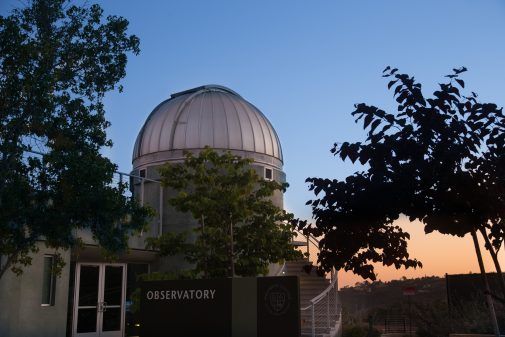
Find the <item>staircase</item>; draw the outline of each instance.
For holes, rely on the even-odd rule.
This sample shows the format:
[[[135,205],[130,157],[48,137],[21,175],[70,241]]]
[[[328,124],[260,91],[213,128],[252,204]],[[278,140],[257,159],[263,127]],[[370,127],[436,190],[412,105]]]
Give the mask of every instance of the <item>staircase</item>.
[[[318,276],[314,270],[307,274],[305,267],[309,267],[313,264],[306,260],[299,260],[286,262],[284,269],[284,274],[290,276],[298,276],[300,284],[301,332],[302,337],[333,337],[338,335],[341,329],[340,310],[338,306],[337,291],[337,287],[336,280],[331,280],[324,277]]]

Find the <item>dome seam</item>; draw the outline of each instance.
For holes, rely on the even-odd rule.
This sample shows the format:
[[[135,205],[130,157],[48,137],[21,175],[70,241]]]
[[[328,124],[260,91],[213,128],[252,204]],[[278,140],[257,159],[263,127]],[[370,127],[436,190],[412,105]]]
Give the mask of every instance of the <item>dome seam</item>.
[[[244,129],[245,127],[241,122],[239,114],[239,110],[237,109],[237,105],[235,101],[230,99],[231,102],[234,108],[237,115],[240,128],[241,142],[241,146],[243,150],[245,148],[244,139]],[[252,125],[252,123],[249,117],[247,112],[244,112],[244,114],[249,121],[249,124],[251,128],[251,132],[253,140],[253,151],[255,151],[256,150],[255,145],[255,138],[254,131]]]
[[[260,153],[262,153],[256,147],[256,136],[254,130],[253,123],[251,119],[251,117],[249,113],[246,113],[249,119],[252,131],[254,144],[254,148],[255,152]],[[258,125],[262,135],[264,153],[269,154],[267,153],[266,152],[266,146],[264,136],[265,138],[265,136],[262,129],[261,123],[260,123],[257,115],[255,114],[254,114],[259,125]],[[244,109],[244,111],[247,111],[246,107],[243,101],[239,101],[238,104],[240,104]]]
[[[229,149],[231,146],[230,134],[229,129],[229,121],[227,112],[225,107],[223,95],[221,94],[219,94],[219,99],[221,102],[223,108],[223,112],[225,116],[225,120],[226,134],[226,145]]]
[[[212,134],[212,142],[211,147],[214,148],[215,146],[215,129],[214,110],[214,102],[211,95],[210,99],[211,109],[211,116],[212,126],[211,130]],[[201,145],[205,146],[207,144],[203,144],[203,142],[200,142]]]
[[[201,142],[202,129],[203,121],[203,112],[204,98],[205,92],[200,95],[201,99],[199,112],[198,119],[198,137],[197,144],[200,144]]]
[[[174,122],[171,128],[169,144],[169,149],[174,149],[174,143],[175,131],[179,122],[179,119],[182,114],[182,112],[187,105],[191,102],[196,95],[200,94],[200,92],[195,92],[185,99],[178,107],[174,117]]]

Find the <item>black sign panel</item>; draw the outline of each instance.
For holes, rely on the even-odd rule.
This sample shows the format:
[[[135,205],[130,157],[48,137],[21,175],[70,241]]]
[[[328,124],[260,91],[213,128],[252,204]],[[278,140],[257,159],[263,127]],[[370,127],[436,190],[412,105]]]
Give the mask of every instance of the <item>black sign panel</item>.
[[[141,301],[140,312],[141,318],[140,337],[203,337],[231,337],[231,279],[217,279],[215,280],[184,280],[162,281],[151,281],[143,282],[141,288]]]
[[[288,276],[284,277],[266,277],[257,279],[257,337],[295,337],[300,336],[300,308],[299,287],[298,278],[295,276]]]

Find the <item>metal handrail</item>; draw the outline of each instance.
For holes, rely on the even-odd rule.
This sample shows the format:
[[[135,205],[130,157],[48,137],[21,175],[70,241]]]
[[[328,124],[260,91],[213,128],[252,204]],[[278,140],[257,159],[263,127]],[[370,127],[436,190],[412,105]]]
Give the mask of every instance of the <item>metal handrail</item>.
[[[338,278],[336,270],[333,267],[331,274],[331,281],[327,288],[319,294],[310,300],[311,304],[300,309],[300,311],[304,311],[311,310],[311,336],[316,337],[316,324],[318,329],[321,328],[321,324],[324,324],[323,329],[330,333],[334,328],[337,336],[340,336],[342,332],[341,327],[342,329],[341,323],[342,319],[338,306]],[[310,234],[306,235],[302,232],[296,229],[294,230],[305,237],[307,241],[307,255],[310,256],[310,250],[309,245],[312,244],[319,250],[319,240]],[[320,303],[326,298],[326,308],[323,307],[321,312]],[[334,326],[332,326],[333,317],[335,317]],[[316,316],[316,305],[319,308]],[[333,301],[334,307],[330,305]],[[318,322],[315,321],[317,317]]]
[[[322,292],[318,295],[311,299],[310,301],[312,304],[306,307],[299,309],[302,311],[308,310],[308,309],[322,300],[325,296],[327,294],[332,290],[335,285],[337,280],[336,274],[336,272],[334,277],[333,277],[331,282],[329,286]]]
[[[153,182],[162,184],[161,183],[161,181],[159,180],[152,179],[144,177],[139,176],[141,175],[136,175],[128,173],[118,171],[114,172],[118,174],[121,176],[126,176],[139,179],[145,181]]]
[[[282,266],[276,274],[276,276],[282,276],[284,273],[286,265],[286,261],[284,261]]]
[[[319,246],[319,240],[315,237],[310,234],[308,235],[302,234],[304,233],[297,230],[300,234],[304,235],[313,245],[318,246]]]
[[[159,190],[159,196],[158,224],[157,233],[153,234],[159,237],[163,234],[163,219],[164,199],[163,190],[164,188],[162,182],[159,180],[152,179],[129,173],[114,171],[115,174],[119,175],[119,181],[122,182],[124,176],[135,179],[137,180],[133,182],[135,184],[140,183],[140,190],[137,195],[138,201],[142,206],[144,205],[145,195],[145,184],[149,182],[158,184]],[[143,229],[140,233],[140,237],[144,235]],[[129,181],[132,183],[132,180]]]
[[[337,336],[341,334],[341,313],[338,307],[338,300],[337,279],[336,274],[332,273],[332,280],[329,286],[320,294],[310,300],[311,304],[308,306],[301,309],[303,311],[311,310],[311,336],[316,337],[316,329],[324,329],[324,333],[331,333],[333,329]],[[326,305],[324,305],[323,300],[325,300]],[[316,305],[317,307],[317,316],[316,313]]]
[[[307,253],[310,257],[310,254],[309,249],[310,251],[309,244],[312,243],[319,251],[319,240],[315,237],[310,234],[307,235],[305,234],[301,231],[297,229],[295,229],[296,232],[301,235],[305,237],[307,241]],[[307,258],[309,258],[308,256]]]

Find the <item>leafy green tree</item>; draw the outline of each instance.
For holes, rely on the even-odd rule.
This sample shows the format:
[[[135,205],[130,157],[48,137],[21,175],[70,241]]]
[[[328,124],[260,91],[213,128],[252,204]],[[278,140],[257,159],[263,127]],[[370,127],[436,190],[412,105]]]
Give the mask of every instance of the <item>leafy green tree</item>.
[[[393,90],[398,107],[397,111],[388,112],[367,104],[357,104],[353,114],[367,132],[366,141],[352,143],[346,142],[335,144],[331,151],[342,159],[362,163],[363,169],[341,181],[318,178],[306,179],[317,198],[308,202],[312,207],[315,223],[299,222],[300,228],[316,236],[322,236],[319,259],[321,268],[325,270],[332,268],[351,270],[365,278],[376,279],[372,263],[405,268],[422,266],[419,261],[410,258],[407,249],[408,235],[395,222],[402,213],[412,221],[417,220],[423,224],[426,234],[435,231],[445,234],[460,236],[482,234],[489,243],[487,247],[495,255],[503,241],[505,212],[505,120],[502,109],[491,103],[479,103],[475,92],[466,97],[459,92],[465,85],[460,76],[467,68],[454,69],[448,80],[428,99],[423,95],[420,84],[406,74],[397,74],[398,70],[387,67],[384,76],[391,79],[387,87]]]
[[[268,264],[301,257],[301,253],[295,250],[291,243],[294,233],[290,222],[293,216],[273,204],[270,198],[275,191],[283,191],[287,185],[265,180],[250,167],[252,161],[227,152],[220,154],[207,147],[196,156],[186,151],[184,163],[176,164],[167,164],[160,169],[163,184],[175,190],[177,194],[168,201],[179,212],[189,212],[200,225],[183,233],[164,233],[161,238],[150,239],[150,246],[160,250],[160,255],[170,255],[181,254],[192,266],[194,273],[200,277],[251,276],[268,273]]]
[[[112,186],[112,179],[116,166],[100,153],[101,149],[113,145],[104,132],[109,125],[104,116],[103,98],[106,92],[116,89],[118,81],[124,77],[128,52],[139,53],[139,41],[136,36],[127,34],[128,20],[115,16],[103,17],[103,10],[97,5],[82,7],[74,6],[64,0],[33,0],[28,7],[14,10],[9,16],[0,18],[0,255],[6,257],[0,269],[0,277],[10,268],[18,274],[31,262],[30,253],[37,252],[37,242],[42,239],[48,247],[67,249],[79,243],[75,229],[90,229],[98,243],[110,252],[115,253],[127,249],[127,236],[144,225],[147,212],[132,200],[124,197],[125,185]]]

